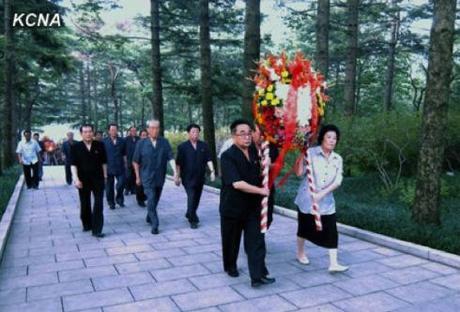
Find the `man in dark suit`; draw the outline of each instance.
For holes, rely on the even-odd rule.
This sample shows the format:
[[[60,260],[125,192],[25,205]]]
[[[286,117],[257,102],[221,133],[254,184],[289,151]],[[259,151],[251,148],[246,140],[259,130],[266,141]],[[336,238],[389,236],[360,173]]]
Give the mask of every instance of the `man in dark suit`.
[[[73,132],[68,132],[67,135],[67,140],[63,143],[62,147],[62,151],[65,157],[65,171],[66,181],[68,185],[72,185],[72,179],[71,166],[72,162],[71,153],[71,147],[76,143],[78,142],[74,141],[74,136]]]
[[[128,135],[125,139],[126,148],[127,166],[126,176],[125,195],[136,194],[136,190],[135,177],[134,169],[132,165],[132,160],[136,145],[140,138],[137,135],[137,128],[133,126],[129,128]]]
[[[78,190],[79,194],[81,210],[80,215],[83,227],[83,231],[92,231],[93,236],[101,238],[105,236],[102,232],[103,224],[103,197],[105,181],[107,178],[107,159],[105,149],[103,143],[94,140],[94,130],[93,126],[89,124],[85,124],[80,127],[80,132],[82,137],[82,141],[74,144],[71,148],[71,160],[72,158],[71,168],[75,186]],[[93,208],[91,211],[91,194],[93,194],[94,200]]]
[[[108,202],[110,209],[115,209],[115,201],[120,207],[124,207],[124,198],[123,191],[125,183],[125,175],[127,162],[126,155],[126,147],[124,139],[118,136],[118,124],[113,123],[108,126],[108,136],[103,141],[107,156],[107,169],[108,175],[106,189],[107,202]],[[116,186],[114,185],[116,179]],[[116,189],[116,196],[115,191],[114,186]]]
[[[41,150],[40,153],[40,158],[38,164],[38,173],[39,181],[42,181],[43,175],[43,160],[45,151],[45,147],[43,141],[40,141],[40,135],[37,131],[37,133],[34,133],[33,138],[39,145]]]
[[[244,245],[247,258],[252,287],[257,287],[275,282],[274,278],[268,277],[268,271],[265,265],[265,238],[260,228],[261,198],[269,194],[269,190],[262,186],[260,160],[255,150],[249,148],[252,142],[252,126],[249,122],[242,120],[235,120],[230,127],[234,144],[221,155],[222,185],[220,196],[220,204],[221,228],[224,269],[230,277],[236,277],[240,274],[237,269],[237,261],[242,232],[244,231]]]
[[[168,140],[159,136],[160,128],[160,124],[158,120],[150,120],[148,123],[148,129],[149,137],[145,139],[140,140],[137,145],[133,157],[133,164],[136,176],[136,184],[143,186],[147,199],[148,214],[145,221],[152,224],[151,234],[159,234],[159,221],[157,213],[157,207],[161,194],[165,180],[168,161],[173,170],[175,179],[177,179],[176,166],[171,147]]]
[[[187,208],[186,217],[190,224],[192,229],[196,229],[199,223],[199,219],[196,212],[198,208],[205,180],[206,167],[209,167],[211,181],[215,181],[215,174],[210,152],[206,143],[199,140],[199,137],[201,129],[198,124],[192,124],[187,127],[188,137],[188,141],[181,143],[178,147],[176,160],[177,172],[181,179],[176,179],[176,185],[180,185],[180,181],[183,184],[187,194]]]

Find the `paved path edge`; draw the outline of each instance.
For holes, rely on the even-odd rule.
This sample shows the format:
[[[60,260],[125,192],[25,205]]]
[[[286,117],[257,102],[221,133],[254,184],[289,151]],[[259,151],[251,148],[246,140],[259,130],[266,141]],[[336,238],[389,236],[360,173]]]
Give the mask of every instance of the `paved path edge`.
[[[455,268],[460,269],[460,256],[440,250],[417,244],[401,240],[348,225],[340,223],[338,223],[338,231],[343,234],[366,241],[382,246],[390,248],[425,259],[447,265]],[[275,205],[274,210],[275,213],[294,219],[297,219],[297,212],[287,208]],[[221,191],[217,188],[205,185],[204,190],[218,195]]]
[[[14,217],[16,210],[18,206],[19,198],[21,194],[24,182],[24,176],[20,175],[16,184],[13,192],[9,200],[3,215],[0,221],[0,262],[1,262],[3,255],[4,250],[7,243],[8,237]]]

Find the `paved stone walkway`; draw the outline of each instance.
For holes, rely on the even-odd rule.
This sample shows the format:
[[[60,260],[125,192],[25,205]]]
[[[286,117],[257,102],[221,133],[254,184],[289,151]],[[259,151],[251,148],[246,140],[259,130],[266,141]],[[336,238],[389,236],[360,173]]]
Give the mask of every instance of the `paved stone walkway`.
[[[189,229],[184,217],[186,198],[184,190],[167,181],[159,206],[160,235],[152,236],[145,222],[145,209],[137,206],[132,195],[126,198],[127,207],[112,211],[106,208],[104,232],[109,235],[101,240],[81,231],[76,190],[64,184],[63,167],[46,168],[43,182],[39,191],[23,191],[3,260],[0,267],[0,311],[182,311],[196,310],[217,311],[288,311],[301,309],[305,311],[460,311],[460,272],[452,268],[342,235],[340,241],[342,262],[351,266],[349,273],[331,275],[327,271],[328,260],[326,250],[308,245],[308,250],[311,263],[308,267],[295,262],[295,243],[296,221],[275,215],[275,222],[267,237],[267,260],[269,271],[278,279],[275,284],[259,289],[250,288],[246,261],[242,249],[239,266],[243,274],[238,278],[231,278],[222,272],[219,222],[218,217],[218,195],[204,192],[200,207],[201,228],[194,230]]]

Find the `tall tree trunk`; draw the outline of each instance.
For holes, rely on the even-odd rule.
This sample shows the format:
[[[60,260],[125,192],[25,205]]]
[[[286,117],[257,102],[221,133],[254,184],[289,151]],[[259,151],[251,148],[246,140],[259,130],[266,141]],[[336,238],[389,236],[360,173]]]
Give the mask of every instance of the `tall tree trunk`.
[[[89,60],[86,64],[86,81],[87,101],[87,111],[88,121],[89,123],[93,123],[93,114],[91,96],[92,98],[91,91],[91,75],[90,64]]]
[[[12,0],[4,0],[4,27],[5,31],[4,44],[5,49],[4,52],[5,62],[4,64],[5,94],[3,110],[3,137],[3,141],[2,145],[4,166],[8,167],[12,165],[14,161],[14,142],[16,139],[16,132],[13,125],[14,97],[14,72],[15,68],[13,35],[11,16],[11,10]]]
[[[201,98],[203,117],[204,138],[210,149],[211,155],[215,168],[217,168],[216,150],[215,137],[214,118],[212,94],[212,80],[211,57],[210,39],[209,16],[209,0],[200,0],[200,58],[201,80]]]
[[[418,162],[415,197],[412,209],[412,217],[416,222],[440,224],[440,195],[442,167],[444,156],[446,125],[453,62],[452,55],[455,25],[456,0],[439,0],[434,2],[434,14],[430,37],[430,44],[428,68],[427,87],[423,109],[423,113],[421,133],[421,145]]]
[[[110,83],[111,83],[110,88],[111,86],[110,92],[114,108],[113,115],[114,113],[114,118],[113,122],[117,124],[119,124],[119,105],[117,91],[117,84],[116,86],[117,79],[119,75],[119,70],[115,65],[111,64],[109,64],[109,68],[111,80]]]
[[[357,62],[356,77],[356,96],[354,110],[355,113],[358,113],[358,109],[361,98],[361,78],[362,74],[363,66],[362,62]]]
[[[388,45],[388,62],[385,82],[384,95],[384,111],[389,112],[393,107],[394,80],[396,49],[397,43],[399,39],[400,13],[398,5],[398,0],[392,0],[392,15],[393,13],[391,32],[391,37],[390,41]]]
[[[84,124],[88,122],[87,115],[87,108],[85,83],[84,70],[84,65],[82,62],[79,69],[79,84],[81,100],[81,113],[80,111],[81,119],[81,123]]]
[[[118,119],[119,129],[122,134],[123,137],[124,135],[123,123],[122,106],[122,95],[119,95],[119,104],[118,115],[119,113]]]
[[[27,129],[31,129],[32,123],[32,116],[33,108],[35,104],[40,93],[39,86],[39,79],[38,77],[34,79],[34,80],[32,88],[26,92],[25,96],[24,97],[25,106],[24,117],[23,115],[24,121],[24,128]]]
[[[319,0],[317,5],[316,34],[316,69],[319,70],[326,79],[328,75],[329,57],[329,27],[330,5],[330,0]]]
[[[164,132],[164,114],[163,107],[162,84],[161,62],[160,47],[160,27],[159,4],[160,0],[150,0],[151,6],[151,35],[152,57],[152,72],[153,76],[152,87],[153,92],[152,97],[152,107],[153,117],[159,120],[160,124],[161,134],[165,133]]]
[[[253,119],[252,112],[252,103],[255,87],[252,78],[254,76],[260,56],[260,24],[261,20],[260,11],[260,0],[246,0],[245,19],[244,53],[244,67],[243,86],[242,109],[242,117],[251,120]]]
[[[142,102],[141,113],[141,128],[144,128],[145,126],[145,97],[146,96],[142,95],[141,104]]]
[[[347,36],[347,46],[348,44],[347,52],[345,74],[344,95],[345,113],[350,116],[354,114],[355,110],[356,90],[356,73],[358,49],[358,18],[359,0],[347,0],[348,15]]]
[[[105,126],[107,126],[110,122],[110,117],[109,102],[109,98],[108,94],[109,90],[108,82],[106,80],[104,90],[104,100],[105,118]]]
[[[93,111],[93,115],[92,117],[96,130],[98,127],[99,122],[98,117],[99,119],[98,112],[98,103],[99,101],[97,89],[98,79],[98,74],[95,68],[94,67],[93,74],[93,80],[92,78],[93,86],[93,101],[94,105],[92,111]]]

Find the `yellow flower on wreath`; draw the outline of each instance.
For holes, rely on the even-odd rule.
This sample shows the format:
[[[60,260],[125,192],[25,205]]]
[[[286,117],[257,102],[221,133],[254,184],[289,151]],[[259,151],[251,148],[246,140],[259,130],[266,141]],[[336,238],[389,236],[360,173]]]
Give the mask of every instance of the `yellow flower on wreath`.
[[[276,106],[280,104],[280,99],[278,98],[276,98],[272,100],[271,103],[272,106]]]
[[[273,93],[269,92],[268,92],[265,97],[266,100],[270,100],[274,99],[274,97]]]
[[[268,91],[266,92],[272,92],[273,90],[273,85],[272,84],[268,86],[266,90]]]

